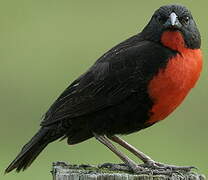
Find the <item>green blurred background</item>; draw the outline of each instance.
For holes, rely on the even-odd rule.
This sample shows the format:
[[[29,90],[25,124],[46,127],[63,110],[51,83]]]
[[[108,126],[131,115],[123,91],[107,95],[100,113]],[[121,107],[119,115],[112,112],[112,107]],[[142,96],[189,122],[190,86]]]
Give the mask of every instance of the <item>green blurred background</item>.
[[[103,146],[92,139],[81,144],[70,146],[64,141],[50,144],[28,170],[19,174],[13,173],[3,176],[4,169],[17,154],[22,146],[31,138],[38,129],[41,117],[58,95],[78,76],[82,73],[100,56],[109,48],[140,31],[149,20],[154,11],[162,5],[176,3],[184,4],[191,9],[202,35],[202,47],[204,54],[204,68],[201,78],[196,87],[177,110],[164,121],[143,131],[124,137],[130,143],[136,146],[156,160],[167,163],[181,165],[196,165],[202,173],[208,175],[208,151],[207,130],[208,126],[207,115],[208,102],[207,93],[207,50],[208,46],[207,41],[208,37],[207,32],[208,27],[207,22],[208,14],[207,10],[208,2],[204,0],[190,1],[149,0],[143,1],[136,0],[126,1],[119,0],[107,1],[90,0],[86,1],[59,0],[0,0],[0,92],[1,96],[0,105],[1,122],[0,131],[0,179],[11,180],[52,180],[50,173],[52,161],[66,161],[72,163],[89,163],[94,164],[108,162],[121,162],[118,158]],[[131,158],[137,159],[129,154]]]

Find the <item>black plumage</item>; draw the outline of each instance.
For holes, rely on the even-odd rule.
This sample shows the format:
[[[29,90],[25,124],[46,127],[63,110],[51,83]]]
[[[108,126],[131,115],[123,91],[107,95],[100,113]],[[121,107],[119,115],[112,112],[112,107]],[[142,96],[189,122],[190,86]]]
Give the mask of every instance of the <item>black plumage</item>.
[[[13,168],[17,167],[17,171],[27,168],[35,158],[47,144],[57,139],[67,137],[69,144],[76,144],[93,137],[93,132],[109,135],[118,134],[126,134],[134,132],[151,125],[145,123],[149,118],[149,111],[152,107],[153,103],[149,96],[147,91],[148,83],[157,72],[161,68],[165,66],[169,57],[174,56],[175,52],[156,43],[145,40],[138,34],[118,45],[103,55],[87,72],[82,75],[69,86],[54,103],[47,112],[41,124],[42,127],[29,143],[30,146],[24,146],[20,155],[12,164],[17,164]],[[48,136],[44,136],[47,131]],[[32,150],[27,152],[27,148]],[[39,134],[43,134],[41,138]],[[37,153],[32,152],[37,150]]]
[[[148,84],[161,68],[165,68],[169,59],[179,53],[164,46],[160,43],[161,34],[164,30],[158,17],[165,17],[173,8],[179,14],[184,7],[175,5],[173,6],[165,6],[156,11],[148,24],[141,33],[137,34],[114,47],[97,60],[91,68],[72,83],[59,97],[49,109],[45,115],[41,123],[41,127],[38,133],[25,145],[20,153],[14,161],[9,166],[6,170],[7,173],[16,168],[17,171],[23,170],[27,168],[44,148],[51,142],[61,138],[67,138],[69,144],[74,144],[79,143],[94,136],[94,133],[101,135],[111,136],[117,134],[128,134],[153,125],[147,122],[151,115],[150,111],[155,101],[149,96],[148,89]],[[200,44],[200,35],[192,39],[187,45],[191,48],[197,48]],[[185,7],[184,13],[191,14]]]
[[[162,45],[147,41],[142,39],[140,34],[127,40],[115,47],[98,59],[96,63],[84,74],[68,87],[50,108],[41,124],[44,127],[50,127],[51,124],[63,124],[63,128],[69,140],[72,144],[83,141],[80,139],[81,133],[84,138],[91,131],[91,137],[93,136],[92,132],[109,135],[116,134],[125,134],[140,130],[148,125],[144,123],[149,117],[149,111],[153,104],[147,92],[148,83],[157,72],[161,68],[165,66],[169,57],[174,56],[175,52],[163,47]]]

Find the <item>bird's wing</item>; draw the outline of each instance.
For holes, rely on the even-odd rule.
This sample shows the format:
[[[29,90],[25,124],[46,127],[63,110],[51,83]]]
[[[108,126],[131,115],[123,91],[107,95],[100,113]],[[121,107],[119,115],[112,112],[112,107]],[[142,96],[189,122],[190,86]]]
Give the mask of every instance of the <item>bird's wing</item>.
[[[139,41],[135,39],[139,37],[133,37],[113,48],[101,57],[97,61],[86,73],[81,76],[70,85],[61,95],[50,108],[46,114],[41,124],[42,126],[46,126],[66,118],[68,119],[78,117],[92,113],[114,105],[124,100],[133,93],[137,92],[143,82],[149,78],[144,76],[144,72],[142,68],[143,62],[142,58],[140,59],[141,54],[144,54],[143,50],[148,49],[148,47],[151,47],[151,42],[145,41]]]

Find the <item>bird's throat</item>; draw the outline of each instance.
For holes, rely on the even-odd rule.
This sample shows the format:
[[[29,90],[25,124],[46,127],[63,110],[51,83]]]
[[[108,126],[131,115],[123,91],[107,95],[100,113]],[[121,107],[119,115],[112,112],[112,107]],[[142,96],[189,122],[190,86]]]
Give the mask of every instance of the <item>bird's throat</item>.
[[[180,31],[164,31],[161,37],[161,43],[165,46],[173,50],[175,50],[181,52],[186,48],[186,47],[183,35],[182,34]]]

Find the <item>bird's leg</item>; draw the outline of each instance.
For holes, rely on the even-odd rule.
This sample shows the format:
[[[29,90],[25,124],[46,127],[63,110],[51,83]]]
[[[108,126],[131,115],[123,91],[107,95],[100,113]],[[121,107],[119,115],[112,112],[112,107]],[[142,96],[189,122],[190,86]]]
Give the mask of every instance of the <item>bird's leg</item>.
[[[151,168],[156,169],[163,169],[180,170],[189,171],[193,168],[196,168],[193,166],[181,166],[169,165],[157,162],[156,162],[142,152],[137,149],[119,137],[115,136],[110,136],[108,138],[124,147],[126,149],[131,152],[145,163],[142,166]]]
[[[144,168],[139,166],[133,161],[128,157],[117,149],[105,136],[96,134],[97,133],[93,133],[95,138],[100,142],[106,146],[107,147],[121,159],[132,171],[133,169],[133,172],[137,173],[144,172]]]
[[[132,153],[145,163],[153,162],[153,160],[148,156],[131,145],[119,137],[117,136],[109,136],[108,138],[117,143]]]

